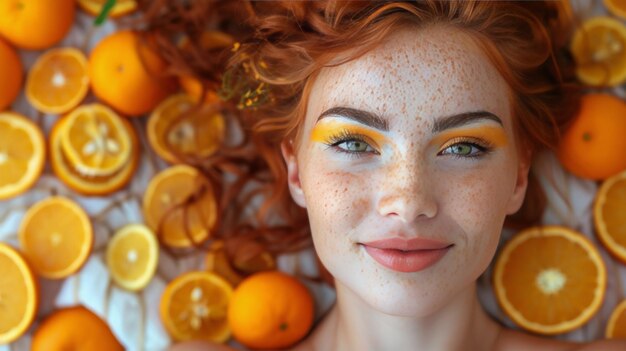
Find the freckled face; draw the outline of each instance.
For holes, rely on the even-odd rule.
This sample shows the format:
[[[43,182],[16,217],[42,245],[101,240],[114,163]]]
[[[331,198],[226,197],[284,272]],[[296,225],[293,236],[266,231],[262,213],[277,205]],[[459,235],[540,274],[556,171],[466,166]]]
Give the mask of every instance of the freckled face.
[[[313,86],[297,155],[300,182],[311,225],[314,244],[321,260],[337,281],[372,306],[384,312],[399,315],[425,315],[441,307],[455,295],[470,286],[486,268],[494,255],[505,215],[517,210],[523,198],[525,186],[519,187],[520,160],[516,149],[506,83],[486,56],[468,36],[455,29],[436,27],[425,29],[407,29],[396,32],[381,46],[358,59],[342,65],[322,70]],[[450,244],[450,249],[433,265],[415,272],[402,272],[383,266],[365,251],[363,243],[392,237],[433,239]],[[354,109],[378,116],[383,123],[364,122],[364,118],[355,118]]]

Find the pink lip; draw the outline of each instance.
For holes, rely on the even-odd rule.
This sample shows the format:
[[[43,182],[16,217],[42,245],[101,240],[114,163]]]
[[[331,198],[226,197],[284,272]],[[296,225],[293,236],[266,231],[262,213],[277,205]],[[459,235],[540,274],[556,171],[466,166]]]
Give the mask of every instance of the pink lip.
[[[418,238],[409,239],[397,238],[386,239],[369,242],[362,244],[369,255],[380,264],[389,269],[400,272],[415,272],[423,270],[433,265],[443,257],[453,245],[448,243],[430,239]]]

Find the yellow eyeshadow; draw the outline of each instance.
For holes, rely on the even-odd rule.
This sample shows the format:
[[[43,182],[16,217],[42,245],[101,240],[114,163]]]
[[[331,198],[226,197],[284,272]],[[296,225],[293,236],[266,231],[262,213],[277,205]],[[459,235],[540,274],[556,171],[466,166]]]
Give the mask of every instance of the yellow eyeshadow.
[[[362,135],[372,140],[376,145],[371,146],[378,148],[385,144],[386,144],[386,138],[382,134],[367,128],[365,128],[351,124],[335,121],[320,121],[313,130],[311,136],[311,141],[328,143],[333,137],[342,132],[346,131],[352,134]]]
[[[508,139],[503,129],[498,127],[486,126],[481,126],[481,127],[457,129],[440,133],[433,140],[431,144],[441,145],[452,139],[461,137],[482,139],[490,143],[495,147],[502,147],[508,144]]]

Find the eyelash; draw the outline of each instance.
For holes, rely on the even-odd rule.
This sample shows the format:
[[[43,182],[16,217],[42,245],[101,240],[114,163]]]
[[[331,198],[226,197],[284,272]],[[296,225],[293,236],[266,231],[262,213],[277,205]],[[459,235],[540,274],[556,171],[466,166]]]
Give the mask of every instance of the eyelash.
[[[370,144],[374,144],[368,140],[368,138],[360,134],[354,133],[349,130],[345,129],[335,134],[330,136],[325,144],[332,148],[336,152],[343,153],[356,158],[364,157],[368,154],[374,154],[379,155],[380,153]],[[361,142],[366,144],[366,145],[371,148],[375,151],[350,151],[339,147],[339,145],[348,142]]]
[[[450,155],[456,158],[471,159],[477,159],[486,155],[490,153],[493,149],[493,145],[488,141],[483,139],[462,137],[457,137],[448,142],[443,148],[437,155]],[[444,154],[444,152],[452,147],[458,145],[467,145],[478,150],[479,151],[469,155],[461,155],[452,153]]]
[[[325,144],[337,152],[343,153],[356,158],[364,157],[368,154],[374,154],[379,155],[380,153],[371,145],[372,143],[367,140],[368,138],[362,135],[354,133],[349,130],[343,130],[338,133],[330,136]],[[437,153],[437,155],[448,155],[462,159],[477,159],[490,153],[493,149],[492,144],[486,140],[475,138],[458,137],[451,140],[442,150]],[[461,155],[452,153],[446,154],[442,153],[446,150],[456,145],[467,145],[478,150],[479,151],[469,155]],[[360,142],[364,143],[375,151],[349,151],[338,146],[347,142]]]

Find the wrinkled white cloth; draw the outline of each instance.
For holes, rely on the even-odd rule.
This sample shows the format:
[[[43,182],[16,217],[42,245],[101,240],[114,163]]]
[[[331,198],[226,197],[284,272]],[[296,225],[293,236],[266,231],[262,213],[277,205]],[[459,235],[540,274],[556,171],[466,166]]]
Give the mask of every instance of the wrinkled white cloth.
[[[133,293],[118,287],[112,282],[103,259],[107,241],[116,229],[128,223],[143,222],[141,211],[141,196],[151,177],[167,165],[151,153],[144,136],[142,140],[142,156],[138,170],[128,187],[110,196],[102,197],[82,197],[68,189],[52,175],[49,163],[35,187],[22,196],[0,203],[0,241],[19,247],[17,229],[26,209],[36,202],[54,193],[72,198],[83,206],[93,220],[95,236],[94,250],[84,267],[75,275],[60,281],[41,280],[41,302],[36,321],[25,335],[12,344],[0,346],[0,351],[26,351],[30,349],[31,338],[41,319],[57,308],[82,304],[104,319],[127,350],[158,351],[167,349],[171,341],[160,320],[158,313],[159,299],[168,281],[184,272],[203,268],[202,254],[195,254],[176,259],[161,249],[157,275],[143,291]],[[591,209],[597,186],[594,182],[578,179],[563,170],[552,154],[545,154],[536,161],[542,181],[548,190],[549,206],[544,218],[546,223],[566,225],[587,235],[598,247],[607,265],[609,281],[604,303],[598,314],[588,323],[572,332],[555,338],[579,341],[593,340],[602,337],[605,325],[612,310],[624,296],[626,277],[626,266],[612,258],[594,236]],[[300,253],[283,255],[278,258],[278,269],[290,273],[313,277],[318,275],[313,249],[308,249]],[[491,266],[479,281],[478,290],[480,300],[490,314],[510,327],[516,328],[499,308],[490,285]],[[72,31],[58,46],[84,47],[86,34],[90,32],[93,17],[79,11]],[[326,285],[303,280],[313,293],[316,303],[316,318],[320,317],[334,302],[335,292]],[[12,108],[36,121],[41,117],[46,136],[58,116],[40,116],[28,103],[22,92]],[[92,31],[92,35],[86,46],[88,53],[101,38],[117,30],[120,24],[108,20],[104,25]],[[588,15],[606,13],[602,6],[589,7],[585,1],[574,0],[574,6]],[[41,52],[19,51],[26,71]],[[556,185],[573,206],[569,208],[556,190]],[[146,120],[133,120],[136,129],[141,130]],[[504,231],[502,244],[514,233]],[[614,92],[621,97],[626,96],[622,88]],[[85,101],[96,101],[92,95]],[[239,344],[232,342],[233,346],[243,349]]]

